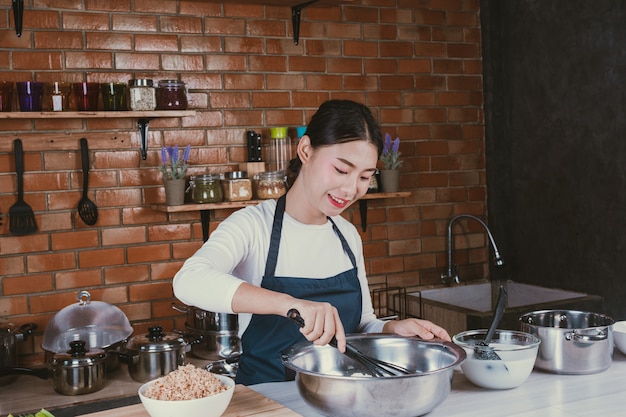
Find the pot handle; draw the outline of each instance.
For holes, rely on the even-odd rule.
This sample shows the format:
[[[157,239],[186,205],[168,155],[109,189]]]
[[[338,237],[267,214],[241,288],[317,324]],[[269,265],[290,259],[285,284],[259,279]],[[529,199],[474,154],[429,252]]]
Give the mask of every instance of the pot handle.
[[[171,308],[181,313],[187,313],[188,311],[188,306],[181,304],[173,302],[171,304]]]
[[[569,340],[573,340],[574,342],[585,343],[590,343],[607,340],[608,336],[608,332],[604,330],[599,330],[597,334],[586,334],[580,333],[575,330],[565,333],[565,339],[569,341]]]
[[[24,375],[35,376],[45,380],[49,378],[50,372],[48,368],[39,368],[35,369],[27,368],[15,367],[13,368],[0,368],[0,376],[13,375]]]
[[[20,326],[19,330],[20,331],[15,333],[16,339],[18,341],[22,341],[24,340],[26,336],[30,335],[34,332],[33,331],[37,329],[37,324],[35,323],[27,323]]]
[[[120,362],[129,365],[137,364],[139,359],[139,354],[133,353],[125,347],[117,349],[107,351],[107,354],[111,354],[117,356]]]

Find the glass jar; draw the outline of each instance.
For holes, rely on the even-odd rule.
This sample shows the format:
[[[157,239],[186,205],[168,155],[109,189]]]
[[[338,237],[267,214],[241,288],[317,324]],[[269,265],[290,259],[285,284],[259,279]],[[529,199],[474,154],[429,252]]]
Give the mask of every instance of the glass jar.
[[[191,176],[189,182],[189,188],[191,191],[192,197],[192,201],[199,204],[208,203],[214,203],[223,201],[223,194],[220,182],[221,176],[220,174],[204,174],[197,176]]]
[[[185,84],[184,82],[175,80],[159,80],[156,92],[156,101],[158,110],[187,110],[187,100]]]
[[[256,198],[261,199],[275,199],[285,194],[287,190],[287,185],[284,171],[268,171],[266,172],[260,172],[254,176],[254,185]]]
[[[130,108],[134,111],[148,111],[156,109],[156,99],[155,90],[153,86],[153,81],[149,79],[133,79],[129,80],[130,102]]]
[[[252,184],[245,171],[225,172],[225,178],[222,182],[222,187],[225,201],[244,201],[252,199]]]

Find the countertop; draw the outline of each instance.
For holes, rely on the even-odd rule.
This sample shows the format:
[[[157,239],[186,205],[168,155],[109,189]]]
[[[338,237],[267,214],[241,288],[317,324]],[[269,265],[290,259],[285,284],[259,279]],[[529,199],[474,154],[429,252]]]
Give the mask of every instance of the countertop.
[[[467,380],[460,369],[455,370],[451,392],[444,402],[433,410],[427,417],[475,417],[617,417],[626,415],[624,403],[626,394],[626,357],[616,350],[611,367],[600,373],[585,375],[559,375],[535,370],[524,384],[511,390],[489,390],[476,387]],[[22,410],[11,408],[28,404],[27,410],[53,409],[61,402],[75,402],[83,405],[107,398],[110,405],[117,403],[123,407],[102,411],[84,411],[79,407],[67,416],[112,417],[149,417],[135,394],[140,384],[131,380],[125,369],[120,369],[101,391],[83,396],[65,396],[53,393],[52,382],[32,377],[20,376],[18,380],[9,385],[0,388],[0,416],[4,417],[9,412],[18,413]],[[294,381],[254,385],[247,387],[237,386],[232,404],[223,417],[248,416],[290,416],[319,417],[323,416],[302,401]],[[242,412],[247,403],[254,403],[254,411]],[[131,401],[130,406],[119,401]],[[263,395],[254,396],[254,391]],[[57,403],[49,402],[54,398]]]

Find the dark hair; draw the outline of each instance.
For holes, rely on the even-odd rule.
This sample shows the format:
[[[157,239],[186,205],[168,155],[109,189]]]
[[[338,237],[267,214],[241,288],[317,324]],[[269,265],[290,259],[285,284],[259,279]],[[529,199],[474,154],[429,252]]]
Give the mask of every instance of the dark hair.
[[[362,104],[349,100],[330,100],[323,103],[312,117],[307,127],[305,134],[310,138],[311,146],[315,148],[359,140],[367,140],[376,146],[379,158],[383,148],[383,138],[378,124],[368,107]],[[287,175],[290,185],[295,181],[302,164],[298,156],[290,161]]]

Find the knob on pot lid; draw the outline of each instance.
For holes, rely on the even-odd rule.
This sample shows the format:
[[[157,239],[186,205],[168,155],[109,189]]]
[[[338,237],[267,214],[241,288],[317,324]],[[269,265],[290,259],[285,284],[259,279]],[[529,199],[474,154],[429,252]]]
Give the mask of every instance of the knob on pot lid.
[[[88,349],[86,346],[86,342],[82,340],[78,340],[70,342],[70,348],[68,351],[60,353],[56,353],[51,360],[51,365],[54,367],[60,366],[67,367],[74,367],[94,365],[103,362],[106,358],[106,353],[101,349]]]
[[[174,333],[164,333],[161,326],[151,326],[148,330],[148,334],[135,336],[127,344],[128,349],[143,352],[163,352],[175,350],[185,346],[186,344],[185,340],[178,334]]]
[[[91,301],[90,293],[82,290],[78,295],[78,303],[66,307],[57,312],[45,328],[41,346],[44,350],[57,353],[66,351],[70,341],[81,340],[87,341],[87,348],[105,348],[127,339],[132,334],[133,329],[126,315],[117,306],[101,301]]]

